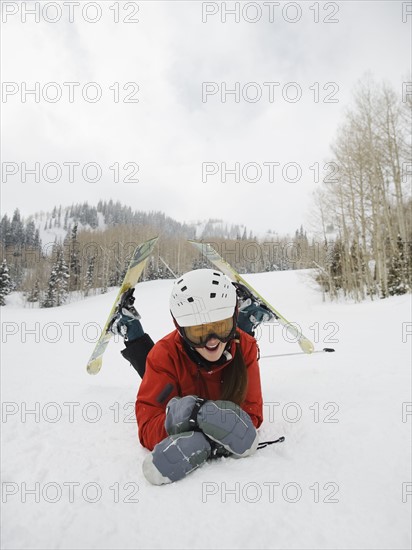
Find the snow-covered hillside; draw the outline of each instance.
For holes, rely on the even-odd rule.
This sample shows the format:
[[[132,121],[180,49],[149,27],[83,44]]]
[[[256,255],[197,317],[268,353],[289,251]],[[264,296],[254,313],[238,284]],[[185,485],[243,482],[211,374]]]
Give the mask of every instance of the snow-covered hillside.
[[[112,200],[108,205],[104,204],[96,207],[91,206],[86,203],[73,206],[56,206],[52,212],[38,212],[23,221],[33,221],[35,227],[39,232],[39,236],[46,253],[51,251],[52,245],[55,241],[62,242],[70,232],[70,228],[77,224],[78,230],[104,231],[110,226],[122,224],[135,225],[147,223],[157,228],[157,231],[165,231],[164,223],[166,218],[162,212],[145,213],[143,218],[139,217],[139,212],[134,212],[128,207],[118,202],[114,204]],[[200,240],[206,236],[210,237],[235,239],[242,235],[247,236],[251,234],[250,229],[242,224],[231,224],[218,219],[193,220],[182,223],[167,217],[167,224],[169,228],[174,224],[175,228],[187,233],[192,237]],[[275,237],[276,233],[269,233],[266,237],[271,239]],[[264,234],[260,237],[265,238]]]
[[[334,346],[336,353],[262,358],[261,373],[265,404],[265,420],[260,432],[262,440],[284,435],[287,441],[258,451],[254,457],[238,460],[228,458],[210,462],[179,483],[158,487],[151,486],[142,475],[141,464],[147,452],[138,442],[133,406],[140,379],[120,354],[121,342],[110,342],[100,374],[89,377],[85,368],[96,338],[110,308],[115,292],[52,309],[24,309],[14,295],[7,298],[10,304],[2,309],[2,549],[256,548],[297,549],[410,549],[412,504],[411,441],[412,409],[410,364],[412,333],[410,295],[360,304],[324,303],[305,272],[287,272],[252,275],[247,279],[290,320],[296,320],[318,349]],[[167,306],[172,281],[156,281],[138,284],[136,303],[147,331],[156,339],[173,329]],[[300,351],[298,346],[283,339],[281,327],[263,326],[259,339],[262,356]]]

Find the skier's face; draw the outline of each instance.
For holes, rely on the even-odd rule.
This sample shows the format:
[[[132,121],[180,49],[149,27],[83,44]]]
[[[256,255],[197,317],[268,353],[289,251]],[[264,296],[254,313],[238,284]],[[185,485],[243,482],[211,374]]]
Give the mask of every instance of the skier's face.
[[[186,327],[182,329],[186,338],[190,343],[192,345],[197,348],[205,346],[210,339],[217,338],[222,342],[226,342],[231,338],[235,325],[234,317],[230,317],[222,320],[203,324]]]
[[[210,338],[207,342],[206,346],[201,348],[196,348],[196,350],[202,357],[208,361],[213,362],[218,361],[223,353],[225,346],[227,345],[216,338]]]

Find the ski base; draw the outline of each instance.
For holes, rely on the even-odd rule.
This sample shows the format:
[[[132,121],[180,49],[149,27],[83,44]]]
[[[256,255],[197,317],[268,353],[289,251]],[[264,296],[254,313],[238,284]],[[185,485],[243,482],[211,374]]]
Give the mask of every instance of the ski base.
[[[102,366],[102,357],[113,334],[108,330],[109,324],[114,314],[122,296],[127,290],[136,285],[144,269],[145,265],[153,250],[158,240],[158,236],[140,244],[136,248],[123,281],[110,312],[101,334],[92,354],[87,364],[87,372],[94,375],[100,371]]]

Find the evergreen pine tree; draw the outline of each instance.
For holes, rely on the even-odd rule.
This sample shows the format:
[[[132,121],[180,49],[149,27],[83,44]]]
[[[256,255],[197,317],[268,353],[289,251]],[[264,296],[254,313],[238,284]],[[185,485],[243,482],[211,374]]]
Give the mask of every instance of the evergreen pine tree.
[[[198,258],[194,258],[191,269],[194,270],[206,268],[210,268],[210,263],[203,257],[205,256],[202,256]]]
[[[69,213],[68,209],[65,210],[64,223],[63,228],[64,230],[68,230],[68,221]]]
[[[147,263],[146,267],[145,267],[143,276],[142,280],[147,281],[149,281],[154,280],[158,278],[158,270],[155,264],[153,257],[151,257]]]
[[[41,246],[40,233],[38,227],[35,231],[33,247],[34,246],[37,250],[41,251]]]
[[[77,240],[77,232],[78,226],[77,221],[72,228],[69,243],[69,271],[70,275],[69,280],[69,291],[79,290],[80,286],[80,274],[81,268],[80,259],[79,244]]]
[[[8,214],[5,214],[2,219],[0,223],[0,236],[1,242],[5,248],[6,248],[12,245],[12,241],[11,222],[7,215]]]
[[[18,208],[14,212],[13,217],[11,222],[11,226],[10,230],[11,230],[12,244],[16,246],[23,246],[24,242],[24,227]]]
[[[27,296],[26,300],[31,303],[40,301],[40,286],[39,281],[37,278]]]
[[[4,259],[0,267],[0,306],[5,306],[5,296],[11,292],[12,288],[12,282],[10,277],[6,259]]]
[[[50,307],[54,307],[56,304],[56,295],[57,277],[57,273],[56,268],[57,267],[53,266],[50,275],[47,289],[45,297],[42,303],[42,307],[46,308]]]
[[[342,264],[342,260],[343,248],[342,243],[339,239],[334,243],[330,260],[330,265],[329,267],[334,289],[336,290],[342,288],[342,277],[343,273]]]
[[[95,256],[92,256],[88,258],[88,264],[85,276],[84,287],[84,296],[86,297],[88,296],[91,289],[93,288],[94,284],[95,259]]]
[[[119,254],[116,254],[114,260],[111,265],[111,269],[109,277],[108,285],[112,287],[113,286],[117,286],[121,285],[122,281],[122,268],[120,259],[118,255]]]
[[[66,301],[68,294],[68,281],[69,279],[68,268],[64,260],[63,250],[62,247],[57,247],[56,259],[51,272],[45,298],[42,304],[42,307],[53,307],[62,305]]]
[[[27,224],[25,228],[25,236],[24,241],[25,239],[25,245],[28,247],[34,247],[35,245],[35,240],[36,230],[35,225],[33,220],[30,220]]]
[[[390,260],[388,272],[388,293],[391,295],[401,295],[408,292],[407,284],[405,284],[406,264],[404,250],[404,245],[400,236],[398,233],[397,240],[397,250]]]

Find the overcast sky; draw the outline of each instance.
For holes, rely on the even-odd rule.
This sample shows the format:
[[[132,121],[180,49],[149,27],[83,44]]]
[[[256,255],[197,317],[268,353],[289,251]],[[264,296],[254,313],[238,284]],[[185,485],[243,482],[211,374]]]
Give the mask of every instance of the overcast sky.
[[[410,80],[412,3],[389,1],[317,2],[210,2],[187,1],[99,2],[2,2],[2,213],[12,213],[16,206],[26,216],[39,210],[86,201],[95,205],[99,199],[119,200],[135,209],[160,210],[182,222],[213,217],[244,224],[257,233],[272,229],[283,235],[309,222],[318,162],[320,179],[324,176],[331,145],[356,82],[369,71],[377,81],[387,80],[401,94],[403,83]],[[38,162],[40,181],[36,182],[37,175],[23,172],[34,169]],[[233,172],[224,175],[224,169],[233,170],[240,166],[239,180]],[[225,13],[238,5],[238,14]],[[237,87],[240,94],[225,93]]]

